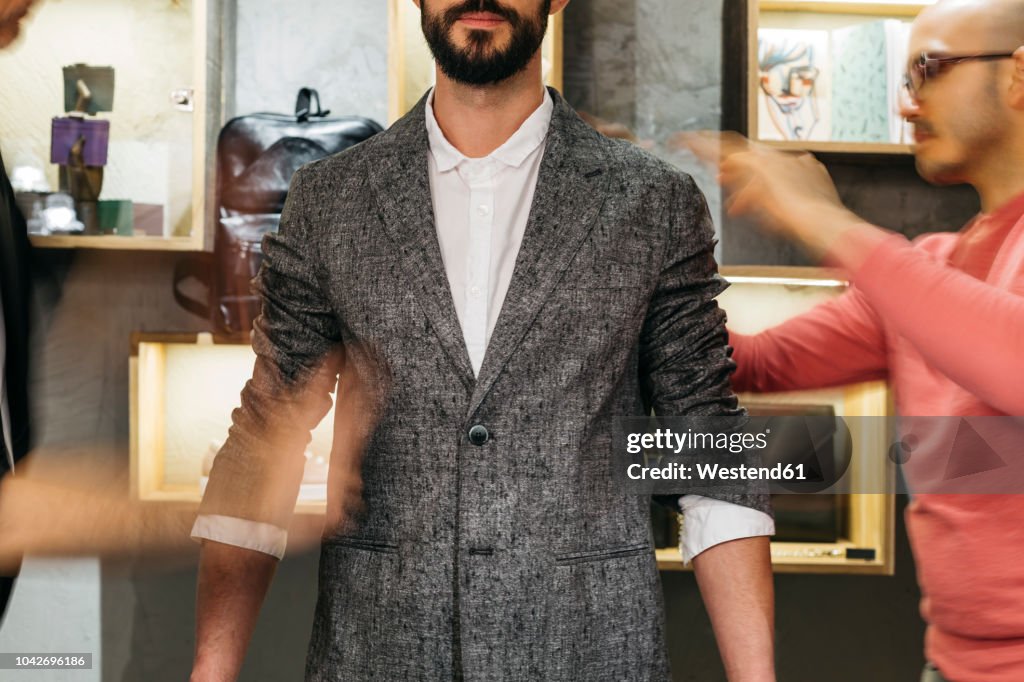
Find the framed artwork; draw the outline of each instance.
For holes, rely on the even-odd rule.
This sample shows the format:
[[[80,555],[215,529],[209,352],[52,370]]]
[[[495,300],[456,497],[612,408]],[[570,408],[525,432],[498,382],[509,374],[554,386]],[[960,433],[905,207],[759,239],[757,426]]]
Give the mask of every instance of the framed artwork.
[[[723,83],[741,86],[722,88],[723,129],[738,131],[757,141],[778,148],[823,154],[847,161],[866,159],[890,161],[912,154],[910,129],[900,114],[910,25],[916,14],[936,0],[889,0],[885,2],[863,2],[850,0],[725,0],[723,6]]]
[[[433,59],[422,33],[420,12],[412,0],[389,0],[389,48],[388,52],[389,88],[389,124],[393,122],[408,112],[435,82],[435,67]],[[545,83],[561,91],[563,82],[563,66],[562,47],[563,17],[560,13],[551,17],[543,48]]]

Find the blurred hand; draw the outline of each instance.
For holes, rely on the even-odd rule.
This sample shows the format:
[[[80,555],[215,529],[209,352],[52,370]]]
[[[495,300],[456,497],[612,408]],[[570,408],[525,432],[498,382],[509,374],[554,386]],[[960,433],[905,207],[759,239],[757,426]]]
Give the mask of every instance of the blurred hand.
[[[124,453],[118,448],[38,450],[17,463],[16,475],[5,475],[0,486],[0,575],[17,566],[23,555],[50,556],[99,556],[114,562],[123,561],[158,569],[170,569],[196,562],[199,546],[189,536],[196,517],[196,504],[143,501],[131,497]],[[288,549],[290,554],[318,548],[325,517],[315,514],[295,514],[290,523]]]
[[[765,230],[797,242],[817,257],[824,255],[844,232],[859,223],[859,219],[842,205],[834,184],[826,168],[810,154],[781,152],[755,143],[736,133],[724,132],[702,132],[698,133],[681,133],[673,138],[672,145],[687,148],[717,173],[717,178],[726,193],[725,207],[728,215],[751,218]]]
[[[0,0],[0,49],[7,47],[17,38],[20,32],[20,23],[27,15],[31,6],[36,0]]]

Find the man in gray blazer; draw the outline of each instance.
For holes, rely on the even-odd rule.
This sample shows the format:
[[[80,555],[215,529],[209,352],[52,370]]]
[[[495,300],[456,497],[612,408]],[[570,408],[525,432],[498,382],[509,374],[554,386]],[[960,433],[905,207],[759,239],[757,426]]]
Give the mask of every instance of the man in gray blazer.
[[[439,65],[436,87],[392,129],[337,156],[306,166],[294,178],[279,234],[265,240],[266,260],[258,282],[264,305],[252,335],[257,360],[225,445],[216,459],[193,535],[202,540],[193,680],[235,680],[283,544],[311,429],[324,417],[340,369],[339,402],[350,400],[349,383],[362,387],[375,418],[361,463],[362,510],[347,518],[341,475],[352,468],[349,419],[336,418],[318,599],[306,669],[306,680],[561,680],[667,682],[671,677],[664,647],[662,597],[651,541],[648,499],[625,493],[612,477],[611,432],[616,415],[736,415],[723,315],[713,300],[724,288],[712,256],[713,230],[702,195],[688,176],[628,144],[602,137],[579,118],[556,91],[543,88],[540,47],[549,15],[564,9],[569,0],[423,0],[424,31]],[[689,496],[686,540],[731,681],[773,680],[773,602],[767,537],[772,531],[767,497],[740,491],[717,500]]]

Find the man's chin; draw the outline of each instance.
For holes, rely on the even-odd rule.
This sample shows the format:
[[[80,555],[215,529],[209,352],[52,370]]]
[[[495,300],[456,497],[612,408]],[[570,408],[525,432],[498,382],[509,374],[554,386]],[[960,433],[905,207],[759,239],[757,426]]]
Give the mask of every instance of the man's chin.
[[[508,48],[509,39],[496,35],[490,31],[484,30],[469,30],[463,39],[455,44],[456,48],[466,54],[472,54],[475,59],[491,58]]]
[[[937,161],[918,154],[916,161],[916,168],[918,173],[923,179],[931,184],[940,186],[961,184],[967,181],[964,178],[962,164]]]

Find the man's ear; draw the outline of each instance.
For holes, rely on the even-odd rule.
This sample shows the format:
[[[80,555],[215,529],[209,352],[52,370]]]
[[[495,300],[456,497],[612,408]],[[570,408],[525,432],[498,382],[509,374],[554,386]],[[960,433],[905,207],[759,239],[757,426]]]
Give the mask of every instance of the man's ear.
[[[551,16],[552,15],[556,14],[564,9],[569,4],[570,0],[552,0],[550,12]]]
[[[1024,111],[1024,46],[1016,49],[1013,54],[1013,72],[1011,84],[1009,92],[1009,103],[1012,108],[1019,110]]]

